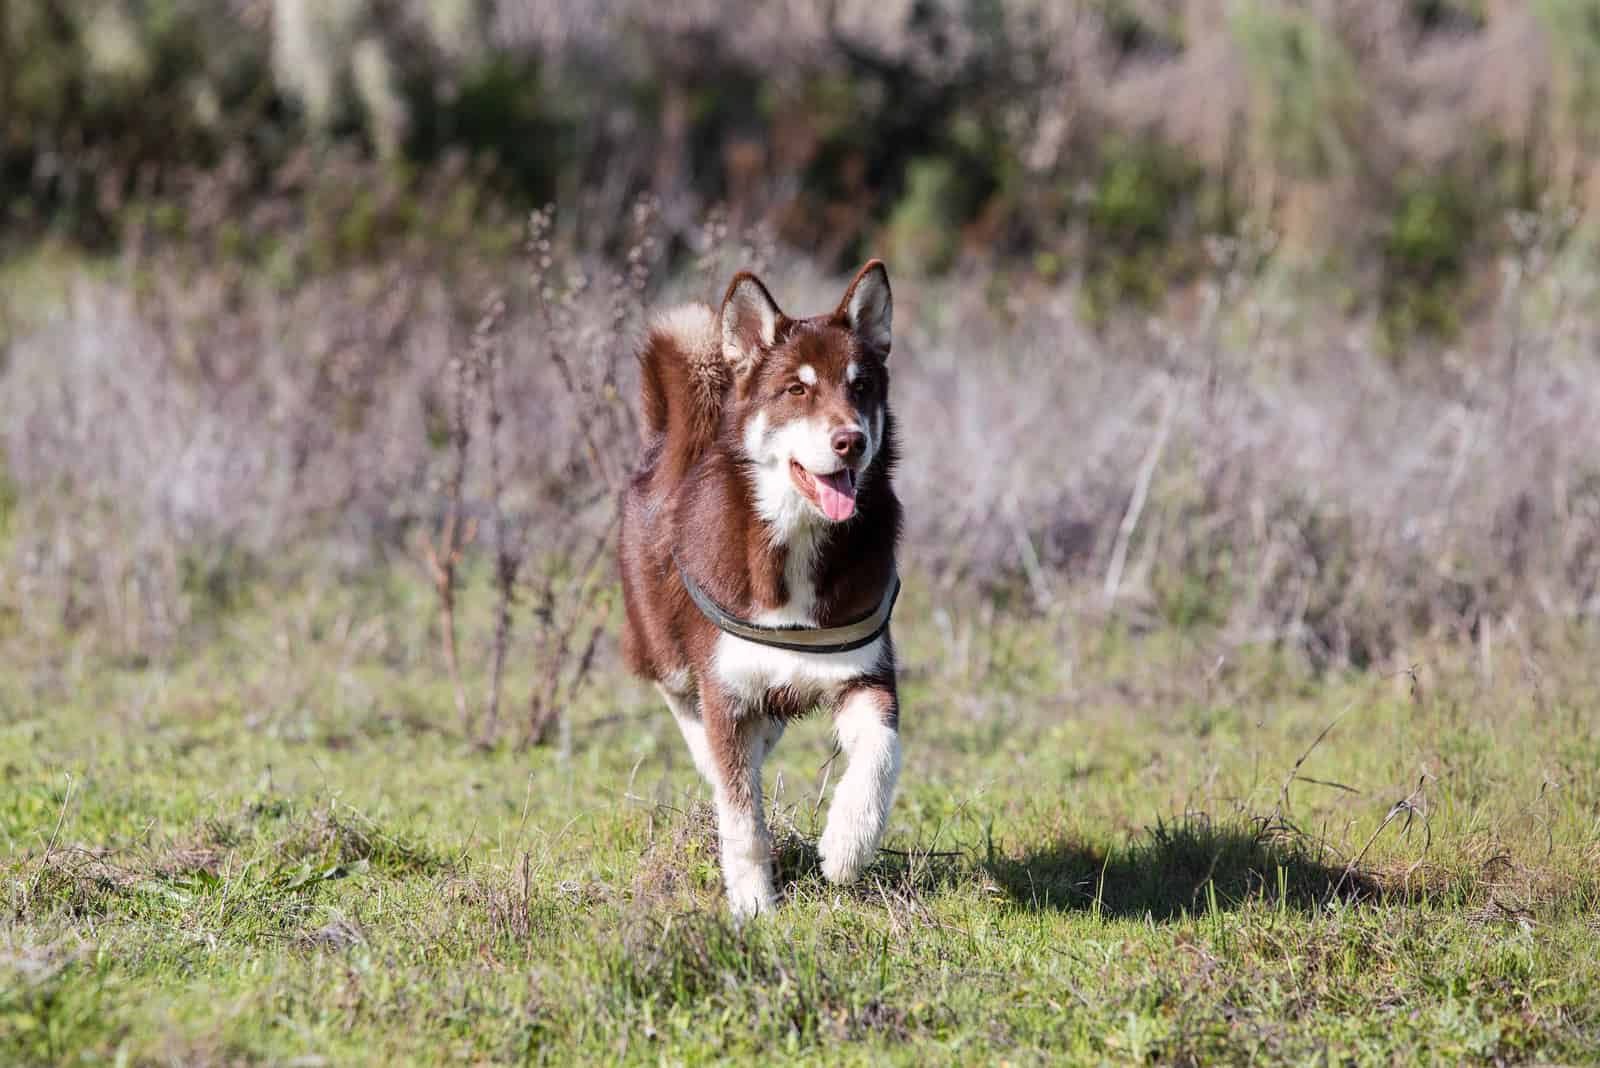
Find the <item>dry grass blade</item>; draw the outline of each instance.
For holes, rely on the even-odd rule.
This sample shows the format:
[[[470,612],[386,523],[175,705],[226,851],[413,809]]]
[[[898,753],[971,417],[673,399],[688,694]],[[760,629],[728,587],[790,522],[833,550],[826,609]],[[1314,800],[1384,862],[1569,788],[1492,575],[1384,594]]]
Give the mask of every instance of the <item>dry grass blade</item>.
[[[1321,730],[1313,741],[1295,761],[1280,788],[1277,805],[1272,820],[1274,824],[1287,825],[1287,819],[1290,809],[1290,789],[1295,780],[1333,787],[1353,793],[1360,793],[1353,788],[1339,783],[1314,779],[1300,774],[1300,770],[1315,749],[1322,743],[1335,727],[1354,706],[1353,702],[1348,704]]]
[[[1425,785],[1433,779],[1425,771],[1419,778],[1416,788],[1407,796],[1391,807],[1384,819],[1358,852],[1346,865],[1339,879],[1330,892],[1329,901],[1334,900],[1347,881],[1355,875],[1365,857],[1385,829],[1403,815],[1405,820],[1401,835],[1408,835],[1414,819],[1421,818],[1425,834],[1425,841],[1422,855],[1424,859],[1431,848],[1432,840],[1427,813],[1423,805]]]
[[[51,860],[61,833],[73,797],[76,784],[74,779],[67,775],[67,787],[55,823],[39,865],[32,878],[23,900],[24,907],[32,899],[37,890],[40,878]]]
[[[1320,779],[1304,775],[1297,775],[1296,781],[1330,788],[1353,794],[1359,795],[1362,791],[1346,784],[1331,780]]]

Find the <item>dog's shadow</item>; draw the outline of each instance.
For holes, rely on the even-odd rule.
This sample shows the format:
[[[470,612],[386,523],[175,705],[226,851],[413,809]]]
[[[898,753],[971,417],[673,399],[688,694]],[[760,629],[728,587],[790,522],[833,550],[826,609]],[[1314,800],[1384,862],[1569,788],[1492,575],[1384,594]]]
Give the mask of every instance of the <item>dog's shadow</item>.
[[[1247,825],[1217,826],[1206,820],[1192,819],[1173,824],[1159,823],[1125,848],[1109,850],[1063,840],[1013,858],[990,851],[981,868],[1013,904],[1032,911],[1086,911],[1113,918],[1148,918],[1156,922],[1238,908],[1250,902],[1305,912],[1315,910],[1335,901],[1363,901],[1377,897],[1378,887],[1370,877],[1349,867],[1318,860],[1310,843],[1266,835]]]
[[[914,897],[969,886],[980,879],[984,890],[1015,908],[1038,912],[1086,912],[1110,918],[1150,919],[1159,922],[1238,908],[1248,903],[1303,912],[1325,907],[1332,901],[1370,901],[1380,894],[1376,881],[1360,871],[1318,860],[1312,844],[1267,835],[1248,825],[1217,826],[1201,818],[1171,824],[1159,823],[1129,845],[1111,850],[1071,840],[1061,840],[1012,855],[992,844],[979,850],[956,853],[884,853],[858,892],[875,898],[883,888]],[[780,867],[789,878],[805,878],[818,872],[814,848],[793,839],[780,848]]]

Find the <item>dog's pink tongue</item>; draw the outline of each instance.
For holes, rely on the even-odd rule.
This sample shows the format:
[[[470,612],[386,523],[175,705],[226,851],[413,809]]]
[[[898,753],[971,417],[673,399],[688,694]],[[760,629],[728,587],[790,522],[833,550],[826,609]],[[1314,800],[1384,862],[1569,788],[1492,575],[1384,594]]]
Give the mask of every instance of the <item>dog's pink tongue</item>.
[[[828,519],[839,521],[849,518],[854,513],[856,502],[856,487],[853,474],[846,469],[829,475],[814,475],[820,505]]]

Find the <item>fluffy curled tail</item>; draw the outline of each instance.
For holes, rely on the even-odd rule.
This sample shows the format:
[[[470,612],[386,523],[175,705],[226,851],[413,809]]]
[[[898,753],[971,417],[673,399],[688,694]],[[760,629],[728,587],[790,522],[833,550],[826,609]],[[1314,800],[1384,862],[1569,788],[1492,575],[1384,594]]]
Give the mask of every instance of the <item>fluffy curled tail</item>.
[[[720,327],[711,307],[689,303],[656,316],[640,357],[642,430],[647,448],[660,447],[656,485],[668,488],[678,482],[716,434],[729,381],[729,368],[722,354]]]

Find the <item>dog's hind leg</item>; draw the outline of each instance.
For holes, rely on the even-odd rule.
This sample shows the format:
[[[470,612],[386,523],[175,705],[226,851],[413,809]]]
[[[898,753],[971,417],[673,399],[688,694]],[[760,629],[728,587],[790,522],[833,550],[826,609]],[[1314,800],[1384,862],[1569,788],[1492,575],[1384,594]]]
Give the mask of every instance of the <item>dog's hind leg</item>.
[[[769,716],[753,731],[752,746],[752,759],[759,775],[766,759],[772,754],[786,729],[786,723],[781,717]]]
[[[715,768],[711,758],[705,725],[700,713],[696,690],[686,671],[681,669],[657,683],[657,687],[672,713],[682,734],[696,768],[704,779],[715,787],[717,781]]]
[[[834,883],[851,883],[874,859],[889,816],[901,764],[896,695],[891,687],[875,684],[857,687],[844,693],[835,716],[835,735],[849,763],[836,788],[819,848],[824,876]]]

